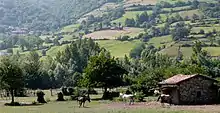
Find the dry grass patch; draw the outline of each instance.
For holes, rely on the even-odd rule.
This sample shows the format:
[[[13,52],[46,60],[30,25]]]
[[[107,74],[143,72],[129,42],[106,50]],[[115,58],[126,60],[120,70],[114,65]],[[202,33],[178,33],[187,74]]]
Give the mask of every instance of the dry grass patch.
[[[85,35],[84,37],[88,38],[97,39],[116,39],[116,37],[121,36],[127,35],[130,36],[135,36],[139,34],[141,32],[143,32],[143,29],[137,28],[130,28],[126,27],[126,28],[123,29],[125,30],[106,30],[98,31]]]

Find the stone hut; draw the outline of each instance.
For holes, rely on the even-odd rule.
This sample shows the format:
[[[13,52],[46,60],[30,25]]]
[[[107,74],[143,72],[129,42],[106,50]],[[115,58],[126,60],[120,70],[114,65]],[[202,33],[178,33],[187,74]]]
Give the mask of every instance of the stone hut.
[[[171,96],[172,104],[181,105],[189,105],[194,104],[192,105],[203,104],[213,104],[218,103],[219,99],[218,87],[216,84],[218,81],[209,77],[197,74],[191,75],[184,75],[180,74],[172,77],[159,83],[159,85],[160,89],[163,94],[168,94]]]

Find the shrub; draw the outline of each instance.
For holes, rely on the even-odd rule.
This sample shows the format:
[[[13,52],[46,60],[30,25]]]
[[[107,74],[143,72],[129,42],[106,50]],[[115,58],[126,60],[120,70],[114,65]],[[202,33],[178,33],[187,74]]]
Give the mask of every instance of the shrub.
[[[63,94],[61,92],[60,93],[59,92],[57,96],[58,96],[57,102],[58,101],[65,101],[64,98]]]
[[[120,97],[117,97],[113,98],[113,101],[118,102],[122,102],[123,100],[124,99]]]
[[[138,102],[143,102],[144,101],[144,97],[145,97],[143,92],[137,92],[135,98],[136,98]]]
[[[199,34],[205,34],[205,32],[202,28],[199,32]]]
[[[37,93],[37,101],[40,103],[47,103],[44,98],[45,93],[42,91],[37,91],[36,95]]]

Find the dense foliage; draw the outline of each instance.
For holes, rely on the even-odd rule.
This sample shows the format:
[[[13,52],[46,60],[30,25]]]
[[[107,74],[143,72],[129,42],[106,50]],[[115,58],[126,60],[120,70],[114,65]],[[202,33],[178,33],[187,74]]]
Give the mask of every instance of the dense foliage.
[[[32,30],[40,30],[40,31],[44,30],[48,31],[53,29],[57,29],[65,25],[71,24],[71,23],[75,22],[77,18],[78,18],[84,14],[98,7],[107,1],[103,0],[64,0],[60,1],[54,0],[0,0],[0,32],[2,32],[7,31],[9,26],[25,28],[28,28]]]

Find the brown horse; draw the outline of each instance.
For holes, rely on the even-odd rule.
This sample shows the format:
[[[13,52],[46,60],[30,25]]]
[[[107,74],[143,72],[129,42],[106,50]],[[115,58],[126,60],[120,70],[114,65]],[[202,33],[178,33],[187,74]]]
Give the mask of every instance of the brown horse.
[[[86,106],[84,106],[86,101],[88,101],[90,104],[91,100],[89,96],[80,96],[82,97],[77,97],[77,102],[79,102],[79,108],[83,105],[84,108]]]

